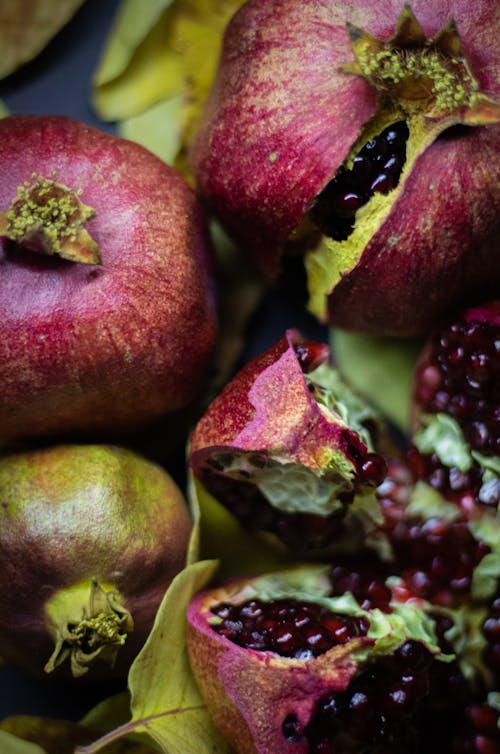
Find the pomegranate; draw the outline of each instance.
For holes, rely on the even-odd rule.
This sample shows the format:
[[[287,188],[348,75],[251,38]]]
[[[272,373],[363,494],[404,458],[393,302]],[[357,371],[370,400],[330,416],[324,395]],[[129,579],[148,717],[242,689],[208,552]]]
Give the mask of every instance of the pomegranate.
[[[339,751],[346,754],[415,751],[420,736],[419,723],[422,713],[429,714],[436,665],[442,667],[442,680],[452,677],[458,667],[449,654],[443,654],[437,640],[437,620],[425,611],[425,603],[415,599],[402,603],[392,599],[385,612],[373,607],[362,608],[351,593],[332,597],[328,566],[308,566],[240,581],[231,581],[196,595],[188,610],[187,640],[192,667],[203,696],[217,726],[239,754],[266,754],[271,751],[286,754],[322,754]]]
[[[216,335],[211,253],[203,214],[190,187],[166,165],[142,147],[65,117],[12,116],[0,120],[0,250],[2,269],[0,289],[0,444],[4,446],[26,438],[79,435],[101,440],[103,433],[114,436],[185,407],[197,393],[210,360]]]
[[[0,654],[4,660],[38,674],[61,667],[57,672],[79,676],[88,672],[91,678],[112,674],[123,677],[147,637],[164,592],[175,575],[184,567],[191,526],[190,517],[181,491],[162,468],[127,450],[114,446],[84,445],[60,445],[46,449],[8,455],[0,459]],[[98,660],[105,660],[114,667],[110,669]]]
[[[429,0],[416,0],[410,5],[360,0],[348,3],[310,0],[250,0],[235,14],[226,32],[216,80],[198,133],[191,147],[192,167],[205,200],[266,274],[276,277],[287,254],[302,254],[307,275],[310,311],[320,319],[340,327],[384,335],[416,335],[428,332],[438,317],[456,303],[499,289],[500,267],[494,241],[500,206],[499,114],[499,53],[496,35],[500,14],[496,0],[451,0],[437,5]]]
[[[297,555],[317,554],[342,537],[343,543],[371,526],[379,514],[373,490],[385,476],[385,461],[374,449],[381,436],[380,426],[374,412],[351,391],[328,362],[329,348],[325,344],[308,341],[297,330],[289,330],[275,345],[246,364],[213,402],[197,424],[192,435],[189,462],[195,476],[208,491],[234,514],[246,529],[272,532]]]

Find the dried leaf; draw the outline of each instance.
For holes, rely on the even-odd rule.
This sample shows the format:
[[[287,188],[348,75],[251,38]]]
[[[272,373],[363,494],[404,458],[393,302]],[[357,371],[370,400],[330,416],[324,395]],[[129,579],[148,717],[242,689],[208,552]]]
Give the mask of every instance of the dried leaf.
[[[413,369],[422,345],[420,341],[378,338],[350,333],[339,330],[331,330],[330,337],[335,363],[346,379],[404,434],[409,430],[410,389]]]
[[[193,595],[205,586],[214,574],[217,565],[216,561],[203,561],[191,564],[176,577],[170,586],[161,604],[150,636],[131,668],[128,681],[132,699],[131,704],[132,720],[89,746],[80,747],[76,750],[78,754],[93,754],[124,735],[132,733],[146,733],[160,746],[160,750],[166,754],[184,754],[195,751],[199,754],[230,754],[231,750],[214,727],[203,702],[191,672],[185,641],[187,607]]]
[[[0,59],[0,78],[4,78],[25,63],[36,57],[61,28],[69,21],[82,4],[84,0],[19,0],[0,3],[0,48],[2,52]]]

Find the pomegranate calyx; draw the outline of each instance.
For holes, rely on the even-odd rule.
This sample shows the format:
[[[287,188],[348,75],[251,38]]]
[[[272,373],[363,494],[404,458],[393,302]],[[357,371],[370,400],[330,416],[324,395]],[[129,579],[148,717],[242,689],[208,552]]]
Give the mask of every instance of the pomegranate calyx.
[[[499,122],[500,114],[500,105],[479,92],[479,85],[474,77],[462,52],[460,37],[453,18],[432,38],[426,37],[410,6],[406,5],[398,18],[394,36],[387,41],[373,36],[361,28],[348,23],[347,28],[355,61],[343,66],[341,70],[364,78],[378,93],[381,100],[379,109],[391,110],[406,118],[419,114],[427,119],[466,123],[477,125]]]
[[[133,621],[130,613],[123,605],[119,593],[111,586],[105,588],[94,578],[89,582],[84,582],[56,593],[45,609],[55,635],[55,648],[44,669],[49,674],[69,658],[73,676],[77,678],[87,673],[92,663],[98,657],[112,666],[116,659],[119,649],[125,643],[127,636],[133,629]]]
[[[79,197],[79,192],[53,180],[33,174],[31,180],[18,187],[17,194],[6,211],[0,213],[0,235],[31,251],[51,256],[56,255],[66,260],[86,264],[102,264],[101,255],[97,244],[84,227],[85,223],[95,215],[94,209],[84,204]]]

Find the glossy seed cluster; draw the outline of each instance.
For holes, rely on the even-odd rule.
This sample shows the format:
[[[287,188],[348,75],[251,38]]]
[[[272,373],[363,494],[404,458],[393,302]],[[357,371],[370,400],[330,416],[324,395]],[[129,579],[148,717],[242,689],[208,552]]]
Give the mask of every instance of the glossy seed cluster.
[[[350,170],[343,166],[318,197],[310,216],[324,234],[337,241],[347,240],[353,229],[355,216],[358,209],[369,201],[376,192],[386,194],[397,186],[406,157],[406,143],[408,136],[408,127],[404,121],[400,121],[387,128],[364,146],[354,158]]]
[[[330,572],[330,580],[332,588],[332,596],[340,596],[348,592],[352,594],[363,609],[367,610],[376,608],[387,613],[391,611],[390,603],[393,594],[385,582],[388,572],[380,561],[370,562],[369,558],[362,558],[333,566]]]
[[[475,322],[457,321],[434,339],[428,360],[420,368],[416,375],[415,400],[424,413],[447,413],[458,421],[467,440],[473,449],[485,454],[500,455],[500,327],[488,322]]]
[[[353,679],[345,690],[339,693],[327,695],[318,701],[309,724],[303,733],[309,743],[309,754],[383,754],[400,754],[404,752],[415,752],[416,732],[415,725],[417,712],[422,701],[430,691],[429,673],[433,658],[421,643],[410,640],[403,644],[392,655],[378,658]],[[283,726],[284,736],[293,741],[293,720],[286,719]]]
[[[463,723],[454,739],[452,753],[457,754],[500,754],[500,712],[487,704],[473,704],[466,707],[463,714]]]
[[[450,521],[431,516],[427,518],[408,515],[406,509],[410,499],[413,479],[410,469],[402,462],[394,460],[389,463],[389,472],[383,483],[377,490],[377,495],[384,518],[384,530],[390,541],[393,553],[394,567],[404,582],[409,594],[446,606],[457,605],[461,599],[470,593],[475,568],[490,551],[489,546],[472,535],[466,518],[457,510],[457,520]]]
[[[366,635],[370,625],[366,618],[336,614],[316,604],[287,599],[266,602],[255,599],[238,605],[221,603],[211,611],[222,620],[212,626],[215,631],[240,646],[259,651],[271,651],[283,657],[307,660],[324,653],[336,645],[344,644],[355,638]]]

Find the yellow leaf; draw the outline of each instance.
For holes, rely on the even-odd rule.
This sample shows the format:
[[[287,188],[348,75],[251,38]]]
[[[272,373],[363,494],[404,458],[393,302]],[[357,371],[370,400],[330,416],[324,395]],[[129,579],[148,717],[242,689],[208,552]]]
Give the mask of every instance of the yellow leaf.
[[[148,113],[145,120],[126,125],[125,130],[133,129],[134,138],[160,156],[167,153],[171,163],[172,124],[168,125],[161,110],[152,109],[161,102],[181,98],[182,112],[168,110],[167,117],[173,119],[173,128],[177,128],[181,171],[186,172],[184,165],[186,146],[197,127],[203,106],[214,78],[223,32],[231,16],[243,4],[243,0],[159,0],[145,4],[136,0],[123,0],[119,13],[94,76],[93,105],[99,117],[105,120],[127,120]]]
[[[182,110],[182,97],[177,95],[156,104],[139,114],[122,121],[119,125],[119,133],[123,137],[136,142],[147,148],[164,161],[170,164],[174,162],[180,147],[180,130]]]

